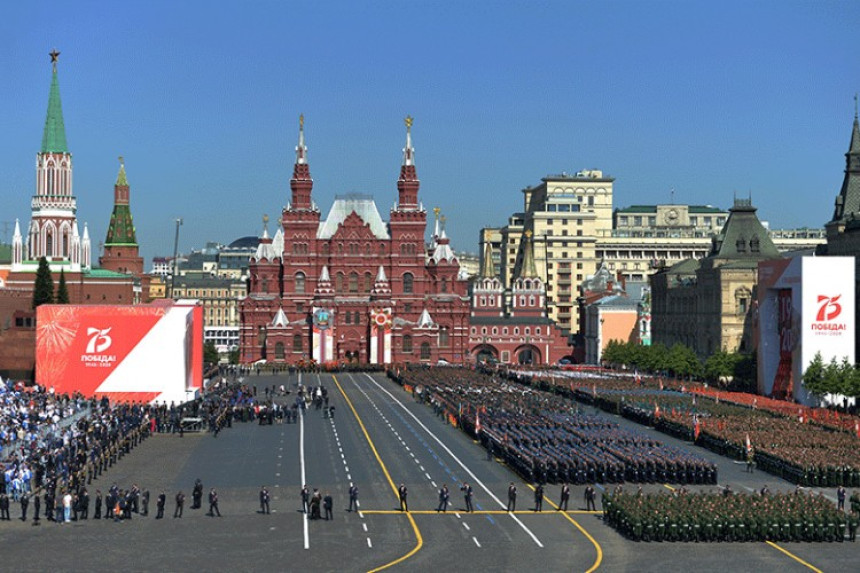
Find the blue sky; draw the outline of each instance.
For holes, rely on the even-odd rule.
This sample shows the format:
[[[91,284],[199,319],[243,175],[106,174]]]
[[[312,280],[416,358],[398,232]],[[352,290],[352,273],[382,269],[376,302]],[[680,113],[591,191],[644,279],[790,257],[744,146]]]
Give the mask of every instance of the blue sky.
[[[672,188],[676,202],[730,207],[733,195],[751,195],[761,217],[775,227],[822,226],[832,215],[833,200],[840,187],[860,77],[860,2],[694,2],[690,1],[524,2],[397,2],[7,2],[0,10],[0,222],[29,221],[36,151],[40,145],[50,82],[49,50],[61,51],[59,73],[68,142],[73,155],[79,219],[88,222],[95,245],[105,237],[119,155],[125,156],[136,226],[144,257],[172,253],[174,217],[184,217],[179,248],[185,250],[260,232],[263,212],[274,221],[288,200],[299,113],[304,113],[315,200],[326,213],[336,193],[372,193],[385,219],[394,200],[404,138],[403,116],[411,113],[422,202],[443,209],[454,248],[476,252],[480,227],[503,225],[510,214],[522,208],[521,189],[550,174],[595,167],[615,177],[615,207],[670,202]]]

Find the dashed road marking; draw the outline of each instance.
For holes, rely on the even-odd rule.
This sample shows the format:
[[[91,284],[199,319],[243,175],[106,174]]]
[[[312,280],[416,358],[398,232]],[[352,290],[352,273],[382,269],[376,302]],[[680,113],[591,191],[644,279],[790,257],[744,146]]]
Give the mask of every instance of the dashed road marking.
[[[481,546],[476,537],[473,537],[473,541],[475,542],[476,546],[480,548]]]
[[[462,524],[466,530],[470,530],[470,528],[467,523],[463,522]]]

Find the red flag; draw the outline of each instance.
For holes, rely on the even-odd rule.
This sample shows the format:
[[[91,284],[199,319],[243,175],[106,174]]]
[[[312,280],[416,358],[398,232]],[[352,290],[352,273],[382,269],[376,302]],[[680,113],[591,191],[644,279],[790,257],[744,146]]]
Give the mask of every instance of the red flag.
[[[701,430],[699,421],[698,416],[694,416],[694,440],[695,442],[698,438]]]
[[[655,403],[655,409],[654,413],[655,419],[660,417],[660,409],[659,404]]]
[[[480,414],[480,408],[478,408],[476,412],[476,417],[475,430],[476,436],[480,434],[481,429]]]

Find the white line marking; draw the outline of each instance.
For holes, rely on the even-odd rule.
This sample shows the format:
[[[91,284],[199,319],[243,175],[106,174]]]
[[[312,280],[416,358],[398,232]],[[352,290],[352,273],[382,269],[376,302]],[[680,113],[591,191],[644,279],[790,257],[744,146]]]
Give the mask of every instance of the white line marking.
[[[421,471],[425,471],[425,469],[423,465],[419,466]]]
[[[363,519],[364,518],[363,513],[364,512],[359,511],[358,514],[359,512],[359,517]]]
[[[473,541],[475,542],[476,546],[480,548],[481,546],[476,537],[473,537]]]
[[[409,447],[407,446],[405,446],[405,448],[407,451],[411,451]]]
[[[347,476],[348,480],[352,480],[351,476],[348,472]]]
[[[302,488],[306,481],[305,457],[304,440],[304,430],[303,415],[299,415],[300,427],[300,457],[301,479]],[[306,515],[302,512],[301,517],[303,523],[304,545],[304,549],[309,549],[309,537],[308,520]],[[299,373],[299,383],[301,383],[301,373]]]
[[[345,468],[346,473],[347,472],[349,472],[349,468],[347,465]]]
[[[467,523],[463,522],[462,524],[466,530],[470,530],[470,528]]]
[[[502,509],[507,507],[459,458],[455,456],[451,450],[432,432],[398,399],[368,374],[364,375],[376,386],[393,400],[403,410],[431,437],[454,459],[463,470],[467,472],[474,482],[478,484]],[[510,513],[511,518],[528,534],[539,547],[545,547],[533,532],[514,514]]]
[[[367,543],[369,548],[372,548],[372,545],[371,540],[368,536],[367,541]]]
[[[428,474],[430,473],[425,473],[425,477],[426,476],[428,480],[432,479],[430,475]]]
[[[431,480],[431,483],[434,488],[438,486],[437,485],[436,482]]]
[[[455,516],[459,519],[461,519],[461,517],[460,513],[456,512],[455,511]]]
[[[362,523],[362,525],[364,532],[367,532],[368,528],[367,529],[367,525],[366,523]]]

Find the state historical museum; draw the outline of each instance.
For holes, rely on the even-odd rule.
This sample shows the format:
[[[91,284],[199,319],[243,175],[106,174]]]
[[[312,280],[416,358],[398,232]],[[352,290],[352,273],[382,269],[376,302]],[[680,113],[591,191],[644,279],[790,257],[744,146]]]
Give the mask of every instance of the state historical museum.
[[[437,226],[431,245],[425,246],[426,211],[418,199],[419,182],[416,172],[411,135],[411,118],[407,118],[406,144],[397,187],[398,197],[386,224],[371,197],[356,195],[337,196],[325,220],[312,199],[312,182],[305,144],[302,119],[292,178],[290,203],[283,209],[277,230],[271,238],[266,230],[249,265],[249,295],[241,304],[240,360],[246,363],[262,360],[291,363],[310,362],[355,362],[381,364],[396,362],[439,361],[462,362],[468,358],[470,302],[467,282],[444,231]]]

